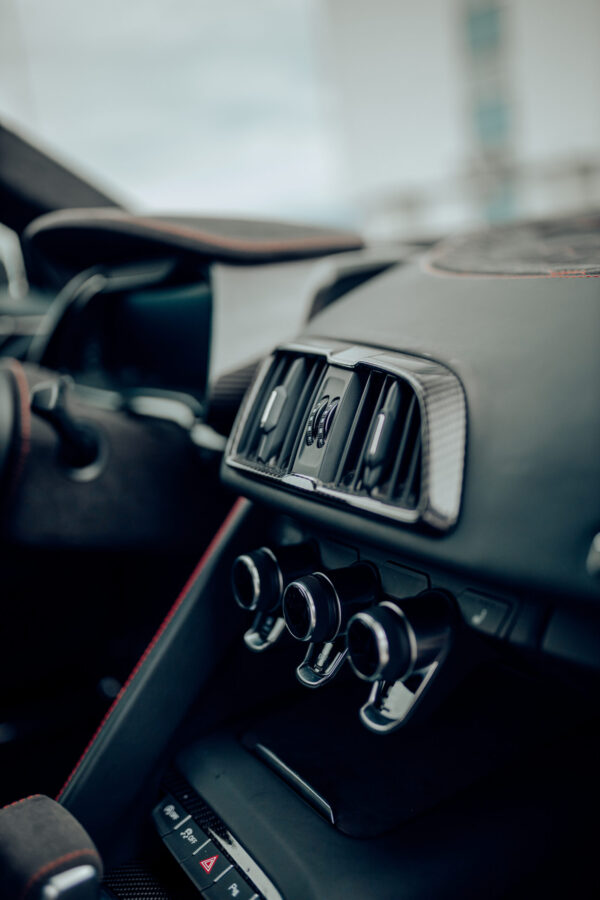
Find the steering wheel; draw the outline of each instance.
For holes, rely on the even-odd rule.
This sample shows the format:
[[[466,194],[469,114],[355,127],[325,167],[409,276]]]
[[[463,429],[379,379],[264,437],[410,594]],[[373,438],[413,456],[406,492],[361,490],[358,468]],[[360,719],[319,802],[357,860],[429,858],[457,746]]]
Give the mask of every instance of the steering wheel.
[[[4,506],[10,498],[19,479],[29,447],[30,435],[30,421],[29,388],[23,367],[17,360],[5,359],[0,363],[0,505]]]

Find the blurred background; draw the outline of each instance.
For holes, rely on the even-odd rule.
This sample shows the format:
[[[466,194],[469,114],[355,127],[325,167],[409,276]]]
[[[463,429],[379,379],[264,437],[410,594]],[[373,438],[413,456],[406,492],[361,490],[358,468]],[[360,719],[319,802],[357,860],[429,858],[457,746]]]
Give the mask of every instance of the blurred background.
[[[596,0],[303,0],[86,0],[0,0],[0,118],[125,204],[138,210],[225,212],[329,222],[364,229],[369,235],[386,238],[429,237],[477,223],[576,211],[600,205],[600,3]]]

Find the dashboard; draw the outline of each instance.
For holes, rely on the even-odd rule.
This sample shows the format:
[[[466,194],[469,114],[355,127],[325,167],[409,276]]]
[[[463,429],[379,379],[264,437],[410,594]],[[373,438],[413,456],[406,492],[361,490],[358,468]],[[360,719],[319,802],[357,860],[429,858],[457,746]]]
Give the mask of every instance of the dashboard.
[[[30,252],[38,267],[73,277],[77,265],[107,253],[103,265],[142,266],[118,275],[152,280],[156,260],[162,260],[159,304],[151,292],[132,311],[145,322],[149,308],[159,316],[134,354],[135,372],[127,370],[127,341],[107,382],[113,393],[136,374],[154,372],[153,393],[135,395],[136,404],[92,409],[103,389],[87,359],[111,360],[109,343],[80,364],[67,355],[89,300],[76,294],[63,335],[47,333],[54,370],[64,364],[86,387],[67,402],[68,380],[49,385],[47,370],[24,366],[31,383],[33,455],[12,530],[24,543],[59,538],[67,545],[174,550],[196,546],[200,532],[215,536],[60,794],[61,803],[83,822],[106,857],[105,897],[138,897],[141,883],[157,897],[319,900],[530,896],[589,881],[595,836],[583,824],[597,765],[597,682],[600,665],[600,311],[597,216],[565,224],[535,223],[393,252],[362,247],[356,239],[295,230],[257,240],[257,225],[232,238],[233,224],[152,220],[105,212],[56,214],[32,227]],[[285,291],[307,300],[308,320],[263,357],[227,374],[205,394],[210,323],[227,303]],[[87,481],[55,451],[57,443],[82,448],[82,421],[105,437],[111,453]],[[199,305],[193,327],[180,318],[174,337],[160,326],[182,286],[186,307],[195,278]],[[100,319],[119,332],[103,294],[94,294]],[[168,380],[180,335],[185,334],[181,374]],[[52,508],[37,513],[34,501],[45,494],[52,470]],[[80,529],[94,499],[104,502],[102,514]],[[211,447],[199,443],[212,424],[220,433]]]
[[[589,278],[475,276],[434,270],[427,259],[384,272],[316,316],[295,343],[285,347],[263,366],[243,407],[229,443],[221,473],[226,483],[244,494],[310,524],[393,552],[405,566],[458,579],[467,591],[510,599],[511,621],[503,620],[502,634],[510,641],[595,665],[599,657],[599,585],[594,559],[600,507],[600,357],[597,340],[600,317],[597,279]],[[420,409],[420,444],[415,450],[421,475],[418,496],[408,503],[384,502],[392,468],[411,465],[401,458],[403,432],[413,395]],[[353,436],[364,454],[387,413],[383,483],[369,483],[364,458],[351,467],[355,491],[344,487],[346,456]],[[269,403],[280,404],[288,443],[278,461],[269,447],[254,448],[247,432],[250,425],[272,438]],[[311,394],[308,401],[273,370],[285,353],[300,366],[313,362],[318,371],[296,372],[297,381]],[[385,378],[402,386],[408,397],[394,410],[386,409]],[[361,403],[370,404],[367,423],[352,424]],[[291,439],[280,394],[289,396],[288,414],[294,409]],[[308,441],[321,425],[328,430],[321,447]],[[367,378],[380,380],[373,388],[378,398],[365,397]],[[435,407],[423,384],[434,384]],[[576,635],[587,635],[578,649],[573,642]],[[332,418],[328,405],[332,398],[338,402]]]

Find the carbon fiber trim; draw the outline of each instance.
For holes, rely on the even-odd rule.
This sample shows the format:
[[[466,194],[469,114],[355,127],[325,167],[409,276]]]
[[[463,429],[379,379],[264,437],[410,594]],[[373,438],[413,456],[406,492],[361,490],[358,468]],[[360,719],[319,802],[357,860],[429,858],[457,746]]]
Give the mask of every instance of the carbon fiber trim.
[[[154,875],[149,872],[143,863],[133,862],[119,866],[108,873],[103,880],[102,886],[105,890],[104,896],[117,898],[117,900],[173,900],[172,895],[166,891]]]

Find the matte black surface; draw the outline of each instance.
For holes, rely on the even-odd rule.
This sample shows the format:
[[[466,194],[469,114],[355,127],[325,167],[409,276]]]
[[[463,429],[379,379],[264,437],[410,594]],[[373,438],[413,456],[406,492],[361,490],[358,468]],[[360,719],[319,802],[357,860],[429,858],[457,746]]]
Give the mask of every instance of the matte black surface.
[[[117,210],[76,209],[44,216],[32,223],[25,235],[25,249],[29,268],[34,272],[64,283],[70,275],[92,265],[161,257],[176,251],[180,257],[208,261],[226,261],[235,264],[259,264],[322,257],[333,253],[361,249],[363,240],[355,234],[334,229],[297,225],[284,222],[175,216],[136,216]]]
[[[243,743],[252,751],[258,743],[270,750],[323,797],[333,810],[337,829],[350,836],[360,838],[375,837],[413,819],[513,761],[531,747],[543,754],[545,745],[567,728],[567,718],[555,716],[556,708],[567,709],[573,722],[581,712],[567,691],[545,689],[543,684],[499,666],[478,668],[456,692],[424,722],[388,736],[373,735],[359,722],[358,709],[366,701],[370,686],[346,680],[324,691],[312,692],[297,703],[257,718],[243,736]]]
[[[528,757],[501,777],[493,778],[383,837],[365,841],[346,837],[324,821],[272,772],[240,746],[234,735],[222,734],[201,741],[180,755],[180,763],[192,785],[220,814],[243,845],[256,858],[287,900],[406,900],[506,898],[513,900],[534,896],[593,895],[600,887],[595,857],[595,835],[579,818],[581,791],[589,787],[588,801],[592,810],[598,801],[597,784],[588,785],[598,750],[598,735],[577,735],[542,754]],[[564,764],[574,759],[577,746],[578,766]]]

